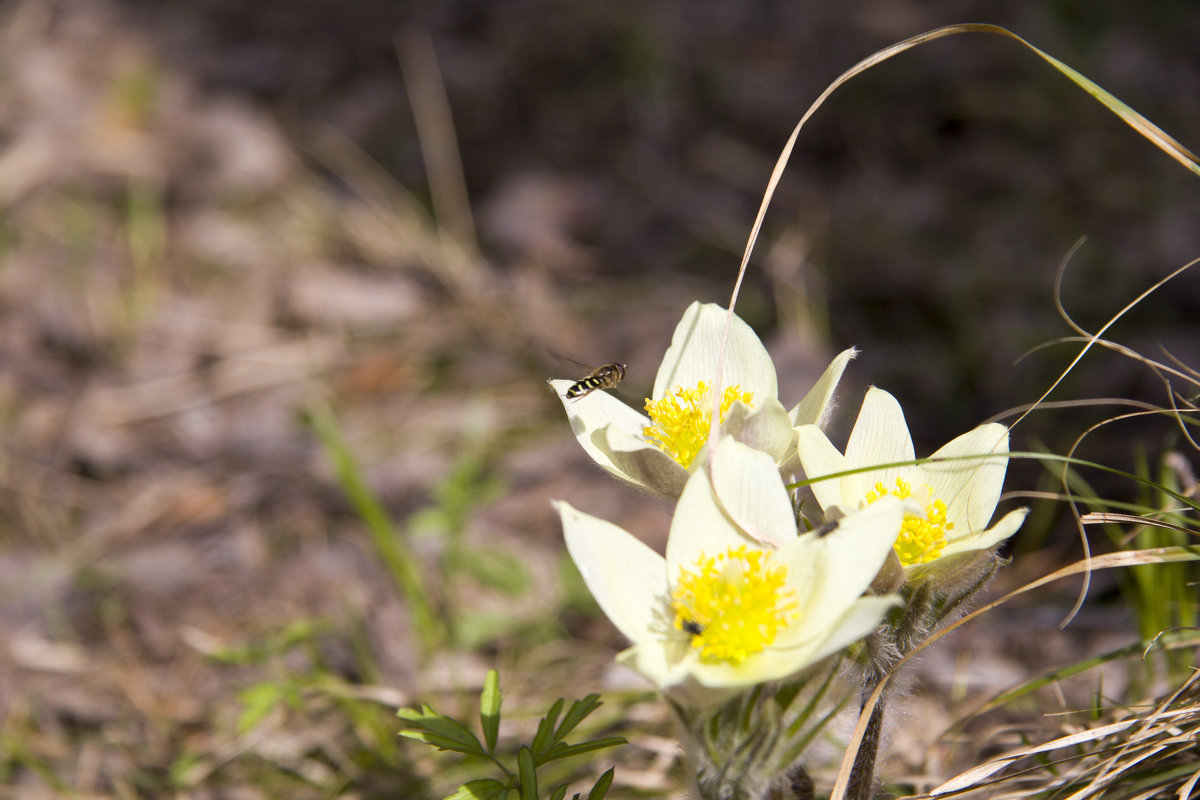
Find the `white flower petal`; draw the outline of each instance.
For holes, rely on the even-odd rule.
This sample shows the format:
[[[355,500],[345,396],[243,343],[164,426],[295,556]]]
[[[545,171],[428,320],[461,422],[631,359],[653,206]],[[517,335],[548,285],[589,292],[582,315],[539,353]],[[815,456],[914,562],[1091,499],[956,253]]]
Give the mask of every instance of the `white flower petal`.
[[[779,647],[791,646],[816,639],[820,631],[832,625],[858,597],[866,591],[891,552],[902,521],[904,504],[895,497],[885,496],[870,505],[839,520],[829,533],[810,532],[776,552],[788,565],[787,585],[795,591],[801,608],[801,618],[779,636]]]
[[[607,452],[598,446],[594,436],[595,432],[612,425],[631,434],[640,435],[643,427],[650,424],[650,420],[606,392],[596,391],[580,398],[568,399],[564,394],[576,381],[558,379],[548,381],[562,402],[573,432],[582,447],[599,464],[607,470],[620,476],[620,471],[615,465]]]
[[[861,639],[876,629],[888,611],[902,603],[898,595],[860,597],[826,626],[810,628],[816,635],[805,642],[783,647],[777,642],[738,665],[727,663],[707,663],[697,660],[689,670],[702,684],[712,687],[744,687],[786,678],[795,674]]]
[[[655,639],[655,629],[661,629],[661,615],[666,602],[667,585],[664,559],[646,545],[616,525],[580,512],[565,502],[556,501],[552,504],[561,516],[567,549],[598,604],[617,628],[636,645]]]
[[[621,652],[617,657],[617,661],[629,667],[648,679],[661,689],[668,689],[685,681],[689,673],[689,663],[695,658],[683,651],[687,644],[677,644],[675,648],[683,658],[670,659],[667,644],[659,639],[638,644]]]
[[[1021,508],[1010,512],[1000,519],[992,528],[967,536],[950,539],[940,556],[942,558],[966,551],[988,549],[1006,540],[1014,534],[1023,522],[1029,512],[1029,508]]]
[[[718,305],[695,302],[688,307],[674,333],[671,346],[667,351],[657,373],[652,398],[657,401],[676,387],[693,388],[701,381],[712,383],[716,377],[717,365],[721,354],[728,311]],[[756,402],[768,397],[777,397],[778,389],[774,365],[758,337],[746,323],[734,314],[730,325],[722,381],[725,386],[740,385],[742,392],[754,392]]]
[[[809,657],[816,660],[836,652],[860,640],[876,629],[890,609],[902,605],[903,601],[899,595],[883,595],[858,598],[834,625],[830,627],[830,636],[815,647]]]
[[[593,434],[593,443],[606,457],[613,466],[612,473],[633,484],[668,497],[678,497],[690,473],[657,447],[640,436],[631,434],[615,425],[610,425]],[[693,464],[694,469],[702,460],[698,457]]]
[[[844,472],[852,468],[846,457],[836,448],[816,425],[806,425],[797,427],[799,459],[806,478],[812,481],[809,487],[823,510],[828,511],[836,507],[846,511],[855,508],[865,497],[865,482],[862,473],[822,480],[823,476]]]
[[[747,687],[788,677],[806,668],[817,660],[812,655],[816,648],[791,648],[786,650],[769,648],[750,657],[740,664],[725,662],[705,662],[697,660],[690,671],[701,684],[714,688],[732,688]]]
[[[849,361],[856,357],[858,351],[852,347],[839,354],[831,363],[801,402],[788,413],[794,427],[809,424],[814,424],[820,427],[824,427],[832,410],[833,395]]]
[[[777,466],[786,462],[795,454],[796,438],[790,419],[781,403],[776,398],[772,397],[760,402],[756,400],[753,409],[740,402],[734,403],[721,426],[724,433],[753,448],[768,453]]]
[[[703,556],[713,557],[728,550],[748,543],[739,529],[720,507],[706,470],[700,468],[690,477],[680,497],[671,523],[666,552],[666,567],[669,584],[675,581],[681,568],[693,568]]]
[[[947,506],[947,518],[957,526],[953,534],[961,536],[969,532],[982,531],[990,520],[1000,496],[1006,472],[1009,434],[1006,426],[990,422],[956,438],[938,450],[921,468],[926,480],[932,488],[934,497],[943,500]],[[981,457],[990,453],[999,454],[991,457]],[[956,459],[938,462],[937,458]],[[963,458],[966,456],[982,456],[979,458]]]
[[[715,495],[722,509],[746,535],[755,541],[777,547],[796,539],[797,529],[791,500],[780,476],[775,460],[769,454],[745,445],[730,437],[724,437],[714,451],[711,460],[711,480]]]
[[[666,672],[662,680],[656,682],[663,693],[677,703],[692,709],[708,708],[726,701],[738,692],[741,686],[705,686],[691,670],[697,662],[693,657]],[[641,654],[629,650],[618,655],[618,661],[631,667],[640,672],[644,669],[648,671],[655,669],[656,663],[644,663],[640,660]]]
[[[901,407],[891,394],[872,386],[868,391],[847,445],[846,460],[855,467],[870,467],[899,462],[911,462],[915,460],[914,449]],[[882,481],[890,488],[896,477],[912,467],[888,467],[879,472],[864,473],[864,481],[868,487],[876,481]]]

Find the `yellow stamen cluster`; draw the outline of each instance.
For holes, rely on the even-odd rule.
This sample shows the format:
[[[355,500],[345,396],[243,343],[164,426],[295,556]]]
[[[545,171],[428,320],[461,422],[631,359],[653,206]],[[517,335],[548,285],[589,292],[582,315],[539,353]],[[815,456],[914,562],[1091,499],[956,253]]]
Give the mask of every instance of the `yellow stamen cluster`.
[[[643,434],[664,452],[685,468],[689,467],[707,441],[712,415],[712,401],[709,384],[701,380],[694,389],[677,386],[658,401],[646,400],[645,409],[653,424],[643,428]],[[726,414],[734,402],[739,400],[748,405],[753,405],[753,392],[742,392],[739,384],[725,388],[720,408],[720,421],[724,421]]]
[[[913,566],[930,562],[938,557],[947,544],[946,533],[955,526],[947,520],[947,508],[945,502],[931,496],[926,505],[924,518],[910,514],[905,515],[894,548],[903,566]],[[911,496],[911,483],[897,477],[894,489],[889,489],[879,480],[866,495],[867,504],[871,503],[886,495],[891,494],[902,499]],[[927,485],[926,490],[933,491]]]
[[[701,659],[738,665],[773,642],[778,632],[785,627],[797,608],[793,590],[786,588],[786,566],[770,564],[770,551],[752,550],[743,545],[712,557],[703,556],[692,569],[682,568],[672,596],[671,606],[674,613],[674,627],[691,635],[691,646],[699,650]]]

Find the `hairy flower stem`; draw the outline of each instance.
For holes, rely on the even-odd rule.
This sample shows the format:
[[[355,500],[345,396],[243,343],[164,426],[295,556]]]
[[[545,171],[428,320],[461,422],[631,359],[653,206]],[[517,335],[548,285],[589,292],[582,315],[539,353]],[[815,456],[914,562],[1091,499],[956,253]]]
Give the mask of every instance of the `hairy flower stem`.
[[[872,711],[855,757],[845,796],[848,800],[870,800],[874,793],[875,779],[874,774],[882,730],[887,692],[881,694]],[[885,676],[889,674],[901,657],[895,645],[894,636],[889,626],[884,626],[864,639],[867,663],[864,667],[861,708],[865,708],[870,698]]]
[[[884,696],[881,696],[873,709],[856,756],[847,788],[846,797],[850,800],[869,800],[873,796],[875,781],[874,774],[876,759],[881,737],[885,704]]]
[[[829,693],[840,672],[839,660],[832,660],[823,667],[781,683],[760,684],[714,708],[694,709],[668,699],[681,731],[681,739],[692,776],[692,795],[703,800],[811,800],[815,796],[813,782],[800,763],[809,744],[851,698],[836,691]]]
[[[939,584],[931,579],[905,587],[906,606],[899,618],[885,624],[863,640],[865,646],[862,697],[863,708],[882,681],[893,672],[904,658],[923,643],[934,629],[957,616],[982,590],[994,575],[1001,562],[989,551],[950,561],[957,574],[944,574]],[[848,800],[871,800],[875,788],[874,772],[881,738],[887,694],[885,689],[873,709],[857,752],[845,795]]]

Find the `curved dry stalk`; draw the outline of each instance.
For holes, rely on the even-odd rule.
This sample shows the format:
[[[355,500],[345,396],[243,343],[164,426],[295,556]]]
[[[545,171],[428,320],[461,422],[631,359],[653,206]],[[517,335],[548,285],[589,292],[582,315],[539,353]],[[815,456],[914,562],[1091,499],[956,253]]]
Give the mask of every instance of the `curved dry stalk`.
[[[809,119],[831,94],[852,78],[872,67],[919,45],[952,35],[967,33],[982,33],[1004,36],[1025,46],[1072,81],[1172,158],[1194,173],[1200,176],[1200,158],[1156,125],[1082,74],[1003,27],[985,23],[961,23],[934,29],[886,47],[864,58],[833,80],[810,106],[790,134],[773,169],[749,235],[731,295],[715,380],[713,420],[710,424],[710,441],[715,442],[719,427],[719,399],[722,388],[723,368],[729,328],[752,251],[757,241],[766,212],[796,143],[800,131]]]
[[[1069,325],[1088,338],[1087,343],[1071,362],[1037,400],[1030,409],[1013,422],[1010,428],[1016,426],[1044,400],[1050,395],[1098,341],[1102,338],[1103,334],[1125,315],[1151,294],[1182,273],[1198,263],[1200,258],[1188,262],[1157,281],[1128,303],[1108,320],[1095,334],[1089,334],[1075,324],[1068,316],[1064,316]],[[1056,297],[1056,304],[1061,308],[1061,304]],[[1065,315],[1065,309],[1061,312]]]
[[[858,722],[848,743],[830,800],[844,800],[857,753],[862,744],[875,708],[894,675],[907,663],[934,643],[966,623],[1023,594],[1058,580],[1078,574],[1105,569],[1137,566],[1145,564],[1200,560],[1200,546],[1155,548],[1112,553],[1073,563],[1015,589],[936,631],[900,659],[889,673],[883,676],[878,685],[864,703]]]

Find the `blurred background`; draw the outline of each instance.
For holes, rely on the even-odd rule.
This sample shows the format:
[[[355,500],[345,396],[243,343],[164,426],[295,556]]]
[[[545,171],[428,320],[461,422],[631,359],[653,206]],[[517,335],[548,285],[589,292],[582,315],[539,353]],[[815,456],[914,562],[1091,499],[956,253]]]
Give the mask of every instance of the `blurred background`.
[[[834,77],[878,48],[945,23],[999,23],[1084,73],[1195,150],[1200,144],[1200,16],[1191,0],[1026,3],[800,2],[511,2],[8,0],[0,11],[0,679],[0,797],[113,797],[426,796],[430,772],[398,749],[390,707],[457,686],[476,687],[484,669],[500,665],[512,696],[599,691],[631,680],[608,665],[621,639],[595,611],[566,566],[549,498],[562,498],[661,544],[670,507],[611,482],[580,451],[544,378],[583,376],[583,364],[628,363],[623,396],[640,407],[678,317],[693,299],[725,303],[773,162],[800,115]],[[763,229],[738,308],[776,355],[784,405],[794,404],[837,350],[861,347],[844,383],[834,435],[845,435],[868,384],[891,390],[906,409],[920,455],[979,423],[1036,399],[1075,355],[1079,345],[1035,346],[1074,334],[1055,309],[1055,270],[1077,239],[1087,237],[1062,279],[1062,305],[1091,331],[1157,280],[1197,255],[1200,182],[1025,49],[1000,37],[956,36],[916,49],[857,78],[834,95],[803,131]],[[312,420],[334,424],[365,481],[423,565],[434,604],[452,623],[455,647],[423,660],[400,591]],[[1126,316],[1109,337],[1149,355],[1200,366],[1200,274],[1185,274]],[[1163,381],[1129,357],[1094,352],[1051,398],[1120,397],[1167,405]],[[1177,429],[1161,419],[1118,422],[1084,445],[1080,455],[1124,469],[1177,447]],[[1077,533],[1060,506],[1045,505],[1011,548],[1038,569],[1078,556]],[[1014,448],[1065,451],[1087,427],[1119,411],[1105,407],[1036,413],[1014,432]],[[997,685],[1060,646],[1017,632],[987,655]],[[671,751],[644,740],[629,770],[650,794],[666,791]],[[1010,469],[1010,490],[1055,489],[1045,468],[1025,463]],[[1097,618],[1080,636],[1113,636]]]

